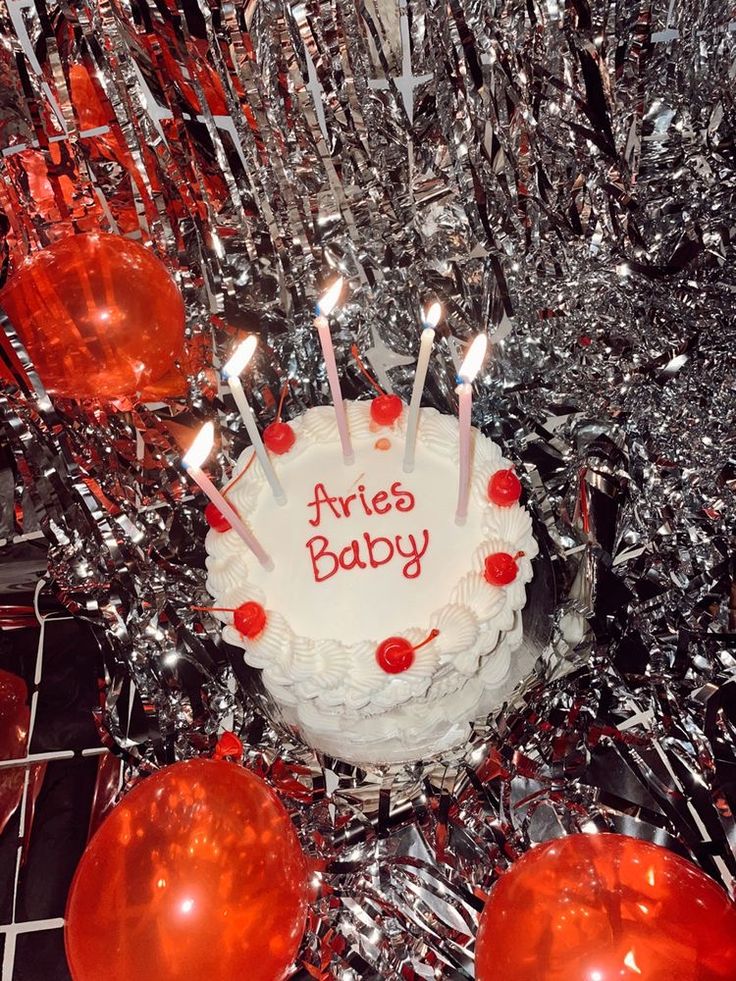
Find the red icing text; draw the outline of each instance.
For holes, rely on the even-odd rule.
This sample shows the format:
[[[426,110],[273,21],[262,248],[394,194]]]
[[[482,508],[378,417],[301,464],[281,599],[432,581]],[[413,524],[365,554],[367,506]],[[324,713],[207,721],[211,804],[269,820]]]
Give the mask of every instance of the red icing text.
[[[402,568],[402,575],[408,579],[415,579],[421,574],[421,560],[429,546],[429,532],[425,528],[421,535],[421,546],[414,534],[395,535],[390,538],[383,536],[373,536],[366,531],[360,539],[354,539],[345,547],[336,551],[330,548],[330,541],[323,535],[313,536],[306,544],[310,556],[315,582],[324,582],[342,570],[347,571],[357,568],[364,569],[368,567],[375,569],[387,564],[397,557],[407,559]]]
[[[422,572],[421,561],[427,550],[430,540],[429,531],[425,529],[419,534],[394,534],[389,537],[368,532],[352,539],[343,547],[333,547],[325,534],[316,534],[306,542],[315,582],[324,582],[340,572],[356,569],[376,569],[396,560],[402,561],[402,575],[408,579],[416,579]],[[365,515],[366,517],[383,516],[392,511],[409,512],[413,510],[416,502],[413,494],[396,481],[387,489],[369,495],[364,484],[358,484],[355,492],[346,496],[330,495],[322,482],[315,485],[313,497],[307,506],[313,512],[308,523],[316,528],[327,518],[341,519]]]
[[[330,496],[322,483],[315,484],[314,496],[307,506],[314,509],[314,516],[309,519],[310,526],[319,527],[325,513],[331,514],[336,518],[351,517],[353,509],[357,512],[363,511],[366,516],[385,514],[394,508],[401,512],[411,511],[415,505],[415,499],[412,493],[402,488],[401,484],[398,480],[391,485],[390,492],[380,490],[369,499],[366,495],[365,484],[358,484],[357,492],[344,496]]]

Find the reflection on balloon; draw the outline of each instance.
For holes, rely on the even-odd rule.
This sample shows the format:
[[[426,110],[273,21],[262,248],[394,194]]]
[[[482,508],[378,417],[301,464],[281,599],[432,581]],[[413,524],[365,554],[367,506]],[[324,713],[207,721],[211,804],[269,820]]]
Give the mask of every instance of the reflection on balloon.
[[[523,856],[495,885],[482,914],[476,949],[476,981],[658,981],[734,981],[736,977],[736,907],[716,884],[693,865],[665,849],[634,838],[611,834],[573,835],[542,845]]]
[[[175,764],[143,780],[115,807],[92,839],[78,867],[67,904],[65,938],[68,959],[74,981],[182,981],[186,979],[273,981],[283,977],[298,949],[306,917],[307,867],[289,816],[272,790],[256,776],[234,763],[200,759]]]
[[[0,670],[0,760],[22,759],[26,756],[27,742],[29,728],[30,712],[27,702],[27,689],[24,681],[17,676],[4,670]],[[10,818],[15,812],[21,800],[24,780],[24,768],[0,768],[0,835]]]
[[[0,302],[27,349],[45,387],[53,394],[73,398],[113,399],[123,397],[154,399],[181,395],[185,389],[185,378],[176,365],[184,356],[184,306],[180,292],[163,264],[147,249],[133,241],[109,234],[91,233],[67,237],[28,258],[11,277],[0,293]]]

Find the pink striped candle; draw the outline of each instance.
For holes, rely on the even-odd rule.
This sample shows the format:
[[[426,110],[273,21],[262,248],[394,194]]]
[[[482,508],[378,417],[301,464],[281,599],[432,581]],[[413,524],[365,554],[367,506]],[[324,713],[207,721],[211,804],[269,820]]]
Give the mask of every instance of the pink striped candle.
[[[482,365],[487,350],[487,335],[476,335],[468,350],[458,373],[459,384],[456,390],[459,397],[459,475],[458,496],[455,523],[464,526],[467,518],[470,489],[471,467],[471,450],[472,384]]]
[[[317,316],[314,321],[314,325],[318,332],[335,410],[337,425],[342,448],[344,462],[348,465],[354,463],[354,456],[348,428],[347,417],[343,400],[329,325],[327,318],[336,305],[343,287],[343,278],[339,276],[324,296],[320,298],[317,307]]]

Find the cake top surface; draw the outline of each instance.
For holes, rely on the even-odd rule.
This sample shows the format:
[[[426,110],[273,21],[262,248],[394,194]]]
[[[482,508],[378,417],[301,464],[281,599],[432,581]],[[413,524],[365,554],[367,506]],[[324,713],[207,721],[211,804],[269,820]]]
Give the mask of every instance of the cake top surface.
[[[477,670],[482,653],[493,650],[501,633],[510,630],[525,600],[525,584],[531,577],[530,559],[537,553],[529,516],[518,503],[500,507],[488,500],[488,481],[494,473],[510,466],[493,443],[474,429],[469,517],[463,527],[454,523],[458,484],[458,426],[456,418],[430,409],[421,410],[414,471],[403,473],[406,411],[391,425],[376,425],[368,401],[346,404],[355,462],[344,464],[332,407],[312,408],[290,423],[295,439],[289,451],[271,458],[287,496],[286,505],[277,504],[251,449],[242,454],[227,497],[253,530],[275,563],[271,572],[262,568],[233,531],[210,531],[207,540],[208,585],[219,606],[234,609],[249,601],[262,605],[267,624],[255,637],[245,638],[232,626],[232,615],[222,614],[226,639],[245,648],[248,662],[263,668],[266,685],[288,701],[310,702],[314,711],[378,712],[424,694],[438,680],[446,692],[460,687]],[[403,638],[415,651],[406,669],[388,673],[377,656],[378,646],[391,637]],[[502,586],[491,583],[485,573],[489,554],[515,556],[516,575]]]
[[[428,623],[432,613],[446,602],[449,579],[462,569],[462,555],[471,556],[482,536],[482,510],[475,508],[462,528],[454,524],[457,489],[457,465],[447,456],[430,451],[420,454],[412,474],[402,473],[403,441],[392,432],[371,434],[367,439],[354,439],[355,463],[346,467],[333,444],[319,443],[292,460],[284,460],[279,472],[289,500],[285,506],[276,505],[265,486],[248,518],[276,565],[270,573],[258,565],[249,567],[248,580],[268,597],[288,597],[288,623],[295,633],[315,640],[335,638],[349,645],[375,636],[380,618],[380,633],[389,636]],[[335,615],[340,611],[339,629],[335,632]]]

